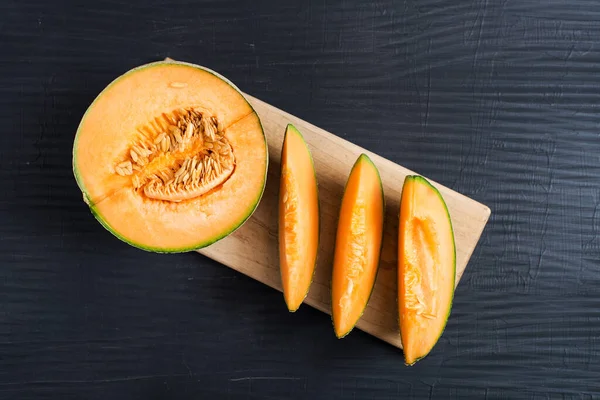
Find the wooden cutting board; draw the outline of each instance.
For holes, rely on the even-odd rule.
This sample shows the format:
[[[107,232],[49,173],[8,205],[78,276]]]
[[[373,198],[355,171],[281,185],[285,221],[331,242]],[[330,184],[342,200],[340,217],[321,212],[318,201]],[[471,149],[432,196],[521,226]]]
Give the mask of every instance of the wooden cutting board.
[[[267,184],[261,203],[251,218],[233,234],[198,252],[274,288],[281,291],[279,268],[277,220],[280,155],[286,125],[291,122],[301,131],[312,153],[318,180],[321,209],[321,239],[317,266],[313,283],[303,306],[309,305],[326,313],[330,314],[330,280],[337,220],[343,189],[352,166],[359,155],[364,152],[370,156],[378,168],[383,182],[386,204],[386,220],[380,269],[373,293],[366,310],[356,327],[399,348],[401,344],[397,320],[397,305],[396,301],[397,285],[396,277],[398,212],[402,187],[405,176],[413,172],[249,95],[246,95],[261,119],[268,142],[270,157]],[[431,181],[440,190],[448,205],[455,233],[457,257],[457,285],[463,273],[490,215],[490,209],[484,205]],[[284,300],[281,296],[281,309],[286,310]]]

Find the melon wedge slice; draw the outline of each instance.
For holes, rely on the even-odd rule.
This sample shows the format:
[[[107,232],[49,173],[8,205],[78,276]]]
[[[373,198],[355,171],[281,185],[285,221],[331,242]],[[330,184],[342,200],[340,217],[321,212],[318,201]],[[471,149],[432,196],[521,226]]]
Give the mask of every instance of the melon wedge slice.
[[[334,257],[332,284],[332,318],[336,337],[341,338],[350,333],[362,315],[371,295],[377,275],[381,251],[384,217],[384,195],[378,169],[367,155],[362,154],[355,163],[352,169],[345,188],[339,216]]]
[[[300,306],[308,293],[314,274],[319,243],[319,211],[318,188],[313,161],[310,151],[302,135],[293,125],[289,124],[286,128],[281,159],[281,172],[279,206],[279,241],[280,269],[284,298],[290,312],[296,311]]]
[[[451,309],[454,294],[456,261],[454,236],[450,216],[443,198],[439,191],[424,178],[419,176],[408,176],[405,180],[402,193],[399,220],[398,265],[398,303],[400,331],[406,365],[411,365],[429,354],[444,331]]]

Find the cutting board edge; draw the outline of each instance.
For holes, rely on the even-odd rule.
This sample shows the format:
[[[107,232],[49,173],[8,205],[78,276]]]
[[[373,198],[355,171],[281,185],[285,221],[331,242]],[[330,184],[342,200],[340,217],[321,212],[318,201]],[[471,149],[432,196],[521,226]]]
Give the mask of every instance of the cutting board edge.
[[[354,150],[356,154],[365,153],[371,157],[380,161],[391,164],[404,170],[407,175],[418,175],[418,173],[376,153],[362,147],[313,124],[297,116],[268,103],[246,92],[242,92],[251,104],[254,102],[259,102],[275,110],[290,119],[309,126],[313,129],[317,131],[322,135],[344,143],[346,145]],[[475,199],[448,187],[428,177],[423,176],[440,191],[447,192],[451,192],[476,206],[480,207],[485,215],[485,221],[486,225],[491,214],[491,210],[489,206]]]

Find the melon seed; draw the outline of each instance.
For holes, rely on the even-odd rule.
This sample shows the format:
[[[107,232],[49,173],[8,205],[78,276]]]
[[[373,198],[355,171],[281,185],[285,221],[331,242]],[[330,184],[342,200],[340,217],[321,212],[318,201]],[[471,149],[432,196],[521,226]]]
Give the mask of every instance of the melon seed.
[[[132,186],[151,199],[178,202],[182,200],[198,197],[225,182],[234,173],[235,159],[228,140],[219,129],[219,120],[212,116],[207,116],[201,111],[193,109],[180,109],[162,115],[140,130],[141,136],[128,148],[127,158],[116,163],[114,172],[121,176],[131,175]]]

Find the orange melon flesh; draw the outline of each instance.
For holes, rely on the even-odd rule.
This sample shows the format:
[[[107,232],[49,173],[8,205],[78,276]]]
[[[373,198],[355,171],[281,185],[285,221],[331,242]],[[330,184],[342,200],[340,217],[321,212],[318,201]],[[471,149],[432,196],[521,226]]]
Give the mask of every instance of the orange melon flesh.
[[[406,364],[411,365],[431,352],[444,330],[450,313],[455,288],[455,245],[450,217],[445,203],[440,193],[424,178],[417,176],[408,176],[404,182],[400,208],[398,254],[398,301],[400,332]]]
[[[213,243],[237,229],[254,211],[264,191],[268,161],[268,148],[259,118],[241,92],[229,81],[215,72],[203,67],[183,62],[166,61],[147,64],[129,71],[108,85],[90,106],[82,119],[75,138],[73,152],[73,167],[75,176],[85,200],[98,220],[115,235],[130,244],[149,251],[166,252],[177,252],[197,249]],[[229,142],[235,157],[234,173],[223,184],[200,196],[179,202],[150,199],[139,190],[134,189],[131,176],[121,176],[115,172],[115,163],[127,155],[132,142],[158,125],[154,122],[162,115],[190,106],[218,119],[218,128]],[[167,155],[165,162],[171,162]]]
[[[319,211],[318,190],[312,157],[308,148],[300,132],[290,124],[286,129],[281,158],[281,173],[279,203],[279,239],[280,269],[284,298],[289,311],[296,311],[304,300],[308,292],[314,273],[319,242]]]
[[[228,126],[245,117],[254,118],[252,108],[242,95],[223,79],[216,75],[185,63],[165,62],[157,62],[132,70],[118,78],[101,93],[86,112],[78,129],[75,145],[77,152],[75,162],[77,171],[89,201],[94,204],[127,184],[129,178],[116,175],[109,160],[118,159],[133,137],[151,121],[163,113],[189,105],[200,105],[218,117],[223,126]],[[255,142],[264,141],[262,134],[257,132]]]
[[[362,154],[353,166],[344,191],[338,224],[334,257],[332,284],[332,317],[335,333],[338,338],[344,337],[351,331],[362,315],[371,295],[377,275],[381,249],[384,217],[384,199],[380,177],[377,169],[368,156]]]
[[[228,234],[230,229],[248,216],[257,202],[260,191],[256,190],[263,184],[264,175],[256,174],[254,168],[261,168],[265,165],[264,152],[257,151],[254,135],[250,133],[258,128],[259,120],[250,115],[226,129],[226,136],[237,150],[236,172],[220,188],[205,196],[189,201],[177,203],[158,201],[144,197],[135,192],[132,187],[126,187],[116,192],[93,206],[93,210],[109,230],[115,232],[126,241],[136,243],[143,243],[146,248],[193,248],[201,244],[207,245]]]

